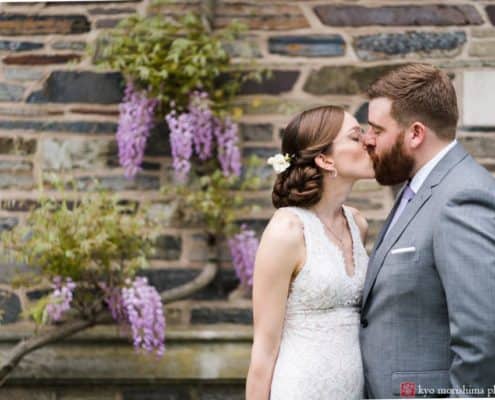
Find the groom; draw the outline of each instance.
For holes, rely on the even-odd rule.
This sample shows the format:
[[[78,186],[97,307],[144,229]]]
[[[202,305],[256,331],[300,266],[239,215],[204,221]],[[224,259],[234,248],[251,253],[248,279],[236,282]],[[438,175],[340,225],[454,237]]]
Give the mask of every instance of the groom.
[[[495,179],[473,159],[455,139],[458,111],[454,87],[445,73],[433,66],[424,64],[408,64],[391,71],[368,88],[369,104],[369,128],[362,139],[372,159],[378,182],[384,185],[405,183],[376,243],[369,264],[363,295],[360,336],[367,394],[369,398],[387,398],[404,396],[481,397],[494,396],[495,374]]]

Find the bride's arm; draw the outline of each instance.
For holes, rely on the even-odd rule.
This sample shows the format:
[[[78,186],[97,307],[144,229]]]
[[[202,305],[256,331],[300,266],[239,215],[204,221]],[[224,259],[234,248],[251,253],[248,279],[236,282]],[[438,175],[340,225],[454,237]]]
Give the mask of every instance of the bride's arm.
[[[262,236],[256,257],[253,284],[253,303],[254,337],[251,356],[251,361],[247,378],[246,389],[246,400],[269,400],[270,389],[274,365],[277,358],[282,331],[291,276],[297,267],[303,262],[304,254],[304,244],[302,224],[296,216],[285,210],[278,210],[266,228]]]

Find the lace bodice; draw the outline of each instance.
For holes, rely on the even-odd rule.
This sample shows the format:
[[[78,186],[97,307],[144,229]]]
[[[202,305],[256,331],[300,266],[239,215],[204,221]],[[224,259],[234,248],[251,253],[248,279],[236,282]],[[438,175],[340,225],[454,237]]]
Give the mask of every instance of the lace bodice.
[[[360,305],[368,261],[368,257],[350,209],[344,206],[344,214],[347,220],[353,243],[354,275],[347,275],[343,252],[326,235],[324,226],[313,211],[297,207],[286,207],[298,216],[304,225],[304,237],[306,248],[306,263],[292,282],[287,301],[285,319],[279,353],[273,375],[271,393],[271,400],[309,399],[331,399],[336,398],[357,399],[362,397],[363,377],[358,334]]]

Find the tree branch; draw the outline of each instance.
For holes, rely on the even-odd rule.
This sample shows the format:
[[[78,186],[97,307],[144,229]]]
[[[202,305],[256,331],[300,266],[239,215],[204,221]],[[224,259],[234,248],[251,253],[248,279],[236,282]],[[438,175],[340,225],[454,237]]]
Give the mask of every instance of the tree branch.
[[[1,359],[0,370],[0,388],[5,382],[10,374],[26,355],[48,344],[56,342],[89,328],[96,324],[104,317],[105,313],[103,313],[89,320],[77,320],[68,322],[47,332],[27,338],[18,343],[13,349],[9,351],[5,359]]]
[[[200,290],[212,282],[216,275],[218,270],[218,266],[217,263],[212,263],[210,262],[203,268],[201,272],[196,278],[191,281],[184,284],[178,287],[166,290],[161,293],[161,297],[164,304],[170,303],[177,300],[184,298]]]

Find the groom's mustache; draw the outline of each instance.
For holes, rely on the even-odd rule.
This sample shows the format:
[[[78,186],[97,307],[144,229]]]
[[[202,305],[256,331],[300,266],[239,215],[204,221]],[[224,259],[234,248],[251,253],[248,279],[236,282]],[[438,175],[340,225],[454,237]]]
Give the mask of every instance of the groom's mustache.
[[[376,179],[380,184],[389,186],[398,184],[404,182],[409,179],[414,167],[414,158],[411,156],[405,153],[402,147],[402,140],[398,140],[392,147],[391,149],[380,155],[378,155],[374,146],[367,145],[366,149],[372,161]]]

